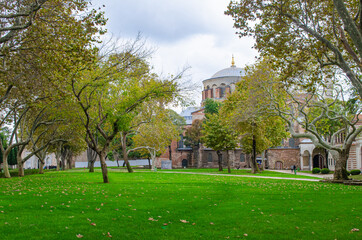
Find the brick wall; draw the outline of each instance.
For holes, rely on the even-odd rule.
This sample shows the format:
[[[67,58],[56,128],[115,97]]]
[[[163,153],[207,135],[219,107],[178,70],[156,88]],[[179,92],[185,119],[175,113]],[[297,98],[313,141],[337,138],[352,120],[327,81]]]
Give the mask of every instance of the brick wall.
[[[267,157],[268,161],[269,169],[276,169],[277,163],[278,162],[282,163],[282,168],[285,169],[289,169],[293,165],[297,165],[295,166],[300,167],[300,163],[299,148],[289,148],[291,149],[285,148],[282,148],[278,149],[269,149],[267,152]]]

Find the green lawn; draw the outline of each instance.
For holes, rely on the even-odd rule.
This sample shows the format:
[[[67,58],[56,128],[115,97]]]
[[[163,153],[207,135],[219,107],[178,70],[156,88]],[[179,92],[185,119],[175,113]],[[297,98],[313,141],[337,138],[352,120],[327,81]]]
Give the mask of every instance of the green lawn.
[[[348,176],[354,180],[362,180],[362,175],[361,174],[359,175],[349,175],[351,176]]]
[[[33,175],[22,178],[0,179],[0,239],[78,239],[76,235],[85,239],[109,239],[108,232],[115,239],[327,239],[362,239],[362,226],[360,215],[362,211],[362,188],[357,186],[349,186],[316,182],[247,178],[241,178],[224,175],[216,176],[176,174],[167,174],[160,172],[136,172],[132,174],[119,172],[109,172],[110,184],[101,183],[102,178],[100,173],[71,172],[48,172],[43,175]],[[361,231],[350,231],[356,228]]]
[[[291,174],[271,171],[266,170],[258,174],[252,174],[250,170],[243,169],[237,170],[232,169],[230,174],[233,175],[248,175],[253,176],[258,175],[256,176],[274,177],[295,178],[316,179],[322,179],[319,177],[312,177],[300,175],[296,174],[297,175],[290,173]],[[226,169],[224,168],[222,172],[218,171],[218,169],[212,168],[214,169],[209,168],[211,169],[181,169],[163,170],[160,171],[186,172],[211,173],[214,174],[229,174],[227,170],[227,167]]]

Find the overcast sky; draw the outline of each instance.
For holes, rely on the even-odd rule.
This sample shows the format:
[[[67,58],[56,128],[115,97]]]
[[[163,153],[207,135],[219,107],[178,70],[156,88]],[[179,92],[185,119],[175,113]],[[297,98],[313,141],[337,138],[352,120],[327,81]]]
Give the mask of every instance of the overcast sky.
[[[256,51],[252,49],[253,39],[240,39],[235,33],[232,18],[223,14],[230,0],[94,0],[93,4],[105,4],[104,10],[108,19],[107,27],[109,34],[119,38],[135,38],[139,32],[146,38],[149,46],[157,48],[150,61],[155,68],[156,73],[163,74],[175,74],[185,66],[189,66],[188,75],[191,80],[199,85],[199,96],[193,97],[198,105],[201,101],[202,81],[210,77],[216,72],[231,65],[231,56],[234,55],[237,67],[243,67],[247,64],[251,64],[255,61]]]

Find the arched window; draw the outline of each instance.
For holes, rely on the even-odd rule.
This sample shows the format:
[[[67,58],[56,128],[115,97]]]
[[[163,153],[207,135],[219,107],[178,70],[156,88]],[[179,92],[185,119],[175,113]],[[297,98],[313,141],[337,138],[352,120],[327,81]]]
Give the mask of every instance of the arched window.
[[[220,90],[219,89],[220,93],[219,95],[220,97],[221,98],[225,97],[225,89],[226,85],[223,83],[222,83],[219,88]]]

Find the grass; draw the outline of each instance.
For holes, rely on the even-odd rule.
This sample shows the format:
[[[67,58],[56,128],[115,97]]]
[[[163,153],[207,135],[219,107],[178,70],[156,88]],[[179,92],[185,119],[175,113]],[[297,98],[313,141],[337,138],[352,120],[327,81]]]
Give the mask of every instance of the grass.
[[[115,239],[327,239],[362,239],[362,232],[350,231],[356,228],[362,230],[360,215],[362,208],[361,204],[362,188],[355,186],[349,186],[316,182],[231,177],[226,175],[215,176],[174,174],[165,174],[161,172],[136,172],[132,174],[117,172],[109,172],[110,184],[101,184],[101,173],[67,172],[48,172],[43,175],[33,175],[22,178],[0,179],[0,239],[78,239],[76,235],[85,239],[109,239],[109,234]]]
[[[291,173],[290,174],[266,170],[256,175],[258,176],[273,177],[295,178],[314,179],[322,179],[319,177],[312,177],[308,176],[298,175],[298,172],[296,175]],[[189,169],[185,168],[187,169],[182,169],[162,170],[159,171],[164,171],[185,172],[193,172],[202,173],[223,174],[229,174],[227,170],[227,169],[224,168],[222,172],[218,171],[218,169],[210,169],[212,168],[206,169]],[[253,174],[252,175],[251,170],[243,169],[236,170],[232,169],[230,174],[233,175],[245,175],[254,176],[257,174]]]
[[[354,180],[362,180],[362,175],[361,174],[359,175],[349,175],[351,176],[348,176]]]

